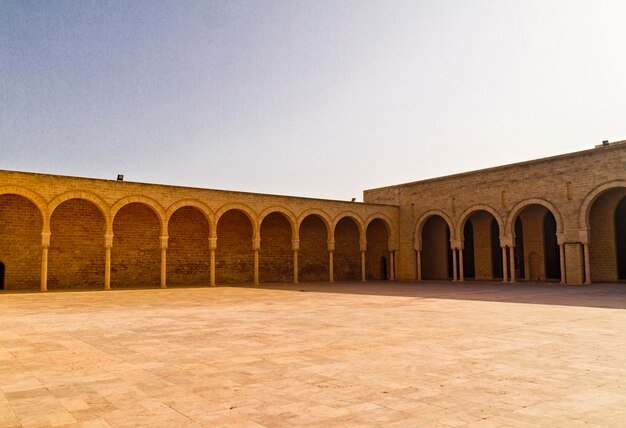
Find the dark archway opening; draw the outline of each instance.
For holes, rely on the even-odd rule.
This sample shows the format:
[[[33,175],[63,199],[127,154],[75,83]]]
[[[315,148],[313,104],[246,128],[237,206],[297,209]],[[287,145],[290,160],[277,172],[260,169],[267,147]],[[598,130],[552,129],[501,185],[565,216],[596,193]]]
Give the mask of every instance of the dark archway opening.
[[[546,279],[561,279],[560,266],[560,250],[556,236],[557,227],[554,215],[549,210],[545,215],[543,224],[544,240],[544,256]]]
[[[493,218],[490,225],[490,240],[491,244],[492,266],[492,277],[495,279],[503,279],[503,264],[502,251],[500,245],[499,234],[500,236],[499,226],[497,220]]]
[[[524,251],[524,246],[523,225],[521,220],[519,216],[518,216],[515,222],[515,240],[514,257],[515,277],[521,279],[525,278]]]
[[[427,280],[432,279],[439,280],[451,278],[452,272],[452,254],[450,246],[450,230],[447,222],[441,217],[437,215],[433,215],[426,220],[421,231],[421,239],[422,247],[421,256],[422,278]]]
[[[448,279],[452,279],[454,275],[453,270],[454,269],[453,264],[453,257],[451,245],[450,240],[450,229],[448,228],[447,227],[445,236],[447,253],[447,277]]]
[[[302,221],[299,231],[300,246],[299,257],[299,281],[321,281],[328,280],[329,270],[329,265],[327,241],[328,240],[326,223],[317,215],[311,214]]]
[[[463,268],[464,274],[464,278],[475,278],[475,269],[474,246],[474,230],[472,222],[469,218],[465,223],[464,230]]]
[[[388,245],[388,230],[386,224],[380,219],[375,219],[367,225],[366,238],[367,243],[366,250],[366,279],[379,280],[387,280],[387,266],[385,262],[384,268],[381,260],[386,260],[389,254]]]
[[[615,215],[615,238],[617,254],[618,276],[618,280],[626,280],[626,197],[623,197],[616,208]]]
[[[352,217],[343,217],[337,224],[335,228],[334,276],[337,281],[356,281],[360,279],[361,271],[361,260],[359,238],[360,231],[356,222]]]
[[[4,290],[4,285],[5,271],[5,267],[4,263],[0,262],[0,290]]]

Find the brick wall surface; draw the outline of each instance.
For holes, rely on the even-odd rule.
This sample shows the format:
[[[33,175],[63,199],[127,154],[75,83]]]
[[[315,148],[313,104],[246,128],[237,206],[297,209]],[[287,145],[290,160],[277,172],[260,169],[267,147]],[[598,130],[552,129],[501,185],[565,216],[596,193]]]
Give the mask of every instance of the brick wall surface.
[[[51,236],[48,260],[48,289],[59,288],[63,289],[100,288],[104,280],[105,258],[104,242],[105,226],[105,220],[103,215],[97,207],[90,202],[78,199],[70,199],[57,207],[51,217]]]
[[[344,217],[337,224],[335,230],[334,274],[337,281],[353,281],[361,279],[361,262],[359,238],[359,231],[358,227],[352,219],[348,217]]]
[[[593,205],[590,211],[590,255],[592,279],[601,282],[608,282],[617,281],[618,278],[615,227],[615,211],[620,200],[626,196],[626,189],[614,189],[599,196]]]
[[[158,286],[160,279],[160,240],[161,226],[158,218],[154,212],[148,207],[139,203],[132,203],[123,207],[116,215],[113,224],[114,239],[111,254],[111,286],[115,288],[142,287]]]
[[[217,284],[249,283],[253,282],[254,272],[254,255],[252,239],[253,237],[253,228],[250,219],[241,211],[234,209],[226,212],[219,220],[217,227],[217,233],[218,239],[216,253],[216,280]]]
[[[481,210],[472,214],[469,219],[472,223],[474,236],[474,256],[475,278],[481,280],[488,280],[493,279],[491,245],[491,222],[493,217],[490,213]]]
[[[436,210],[448,216],[454,225],[453,239],[461,239],[459,227],[464,216],[471,215],[472,211],[488,208],[506,225],[503,235],[506,240],[511,238],[510,225],[521,209],[526,205],[538,202],[550,208],[558,219],[561,242],[580,242],[586,229],[584,205],[600,192],[611,187],[626,187],[626,142],[616,142],[607,147],[601,147],[580,152],[433,179],[364,191],[364,201],[368,203],[393,203],[399,206],[399,221],[398,275],[400,279],[414,279],[416,270],[414,252],[418,238],[415,232],[418,228],[418,222],[426,220],[429,211]],[[528,257],[533,253],[533,267],[539,260],[539,278],[543,275],[543,256],[538,249],[526,253]],[[529,245],[534,246],[532,236]]]
[[[448,227],[447,223],[441,217],[434,215],[427,220],[423,228],[422,235],[422,275],[423,279],[448,279],[448,253],[449,241],[447,240],[446,231]]]
[[[187,206],[179,209],[173,214],[169,221],[168,226],[167,271],[167,285],[210,285],[210,250],[209,243],[210,231],[209,224],[203,213],[194,207]]]
[[[260,228],[261,242],[259,257],[259,273],[261,282],[289,282],[293,280],[293,264],[292,229],[290,223],[282,213],[273,213],[264,218]]]
[[[504,227],[501,231],[504,245],[512,241],[511,224],[527,205],[540,205],[556,216],[558,242],[569,245],[564,258],[567,281],[575,283],[585,276],[582,251],[573,250],[577,244],[581,250],[589,238],[592,277],[599,281],[614,281],[615,262],[601,255],[611,251],[610,228],[610,206],[602,192],[626,188],[626,142],[565,155],[467,173],[365,191],[363,203],[270,195],[5,171],[0,171],[0,261],[6,265],[5,287],[37,289],[41,279],[42,249],[50,233],[48,281],[51,288],[82,287],[92,286],[103,280],[101,268],[102,218],[106,236],[114,235],[111,253],[111,287],[158,286],[161,273],[160,236],[169,233],[163,226],[181,207],[194,206],[209,220],[205,223],[190,211],[188,220],[174,218],[168,249],[168,283],[206,283],[208,275],[206,232],[217,238],[216,267],[217,282],[252,282],[254,270],[252,240],[261,238],[261,218],[272,212],[282,212],[292,224],[300,224],[300,250],[299,254],[300,280],[328,280],[327,223],[335,241],[335,279],[360,279],[360,241],[367,237],[366,226],[374,217],[384,221],[391,232],[388,251],[395,251],[398,279],[414,279],[416,273],[415,248],[422,247],[424,277],[447,277],[447,252],[441,238],[446,224],[440,222],[420,235],[416,233],[433,213],[447,217],[451,223],[450,238],[457,246],[462,237],[461,224],[477,210],[489,211]],[[276,228],[276,237],[267,239],[278,246],[263,245],[259,257],[261,280],[291,280],[293,257],[284,229]],[[524,252],[525,269],[536,278],[546,278],[539,219],[530,215],[525,225]],[[477,226],[475,260],[478,277],[488,277],[489,259],[484,230]],[[366,262],[367,275],[375,277],[375,256],[372,243]],[[78,198],[99,207],[97,212],[88,205],[67,202]],[[239,210],[222,217],[223,225],[216,226],[218,216],[232,208]],[[358,225],[337,220],[346,215],[352,216]],[[312,212],[325,220],[314,217],[304,220]]]
[[[383,222],[379,220],[375,220],[368,225],[366,233],[367,242],[366,263],[366,278],[375,280],[386,279],[389,277],[390,268],[389,270],[390,261],[388,247],[388,232]],[[387,278],[383,278],[383,264],[384,262]]]
[[[525,278],[536,281],[545,279],[544,246],[543,227],[543,221],[547,211],[544,207],[536,205],[531,205],[524,208],[519,215],[521,219],[523,229],[524,255]]]
[[[327,281],[329,278],[329,265],[327,229],[322,219],[316,215],[309,215],[301,222],[299,237],[300,242],[299,259],[299,281]]]
[[[0,195],[0,260],[5,266],[5,289],[17,289],[22,290],[39,289],[41,268],[41,236],[42,218],[36,206],[23,197],[12,195]]]

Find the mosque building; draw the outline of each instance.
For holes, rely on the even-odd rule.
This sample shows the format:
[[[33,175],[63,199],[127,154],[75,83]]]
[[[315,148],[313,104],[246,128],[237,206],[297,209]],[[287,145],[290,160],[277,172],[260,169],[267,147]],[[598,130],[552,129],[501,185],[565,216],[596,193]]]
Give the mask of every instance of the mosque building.
[[[101,289],[244,284],[387,280],[420,281],[424,280],[495,281],[507,285],[520,281],[578,284],[626,282],[626,141],[601,144],[590,150],[421,181],[365,190],[363,203],[171,186],[0,170],[0,290]]]

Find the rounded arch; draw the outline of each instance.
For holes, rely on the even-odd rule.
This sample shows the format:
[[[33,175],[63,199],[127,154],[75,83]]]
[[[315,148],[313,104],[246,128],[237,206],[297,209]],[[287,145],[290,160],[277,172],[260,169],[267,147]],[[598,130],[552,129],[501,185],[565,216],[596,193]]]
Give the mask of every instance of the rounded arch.
[[[501,216],[495,209],[488,205],[481,204],[477,204],[472,206],[467,209],[460,215],[456,224],[456,231],[459,235],[463,232],[465,224],[468,218],[474,213],[478,211],[484,211],[490,213],[495,219],[498,225],[500,231],[500,235],[504,237],[504,224],[503,220]],[[462,240],[462,236],[457,236],[457,239]]]
[[[166,225],[169,226],[169,223],[174,213],[178,210],[184,207],[191,207],[195,208],[201,212],[206,219],[208,223],[211,230],[213,229],[214,223],[213,225],[214,216],[211,210],[207,205],[200,201],[195,199],[183,199],[173,204],[166,210],[165,215]]]
[[[299,240],[300,229],[303,221],[310,215],[314,215],[320,218],[326,227],[328,239],[331,239],[332,233],[332,221],[329,215],[325,212],[321,210],[317,209],[309,209],[302,213],[297,219],[296,226],[297,224],[297,235]]]
[[[112,233],[112,227],[116,214],[125,206],[132,203],[141,203],[151,208],[157,216],[161,225],[162,235],[167,235],[167,225],[165,221],[166,216],[165,211],[158,202],[150,198],[139,195],[125,197],[119,200],[111,207],[110,214],[110,223],[111,229],[106,232],[108,233]]]
[[[337,225],[342,219],[347,217],[352,219],[356,224],[359,231],[359,236],[364,238],[365,234],[365,230],[364,223],[362,219],[359,215],[352,211],[343,211],[336,216],[333,220],[332,224],[333,232]]]
[[[450,218],[446,213],[441,210],[437,209],[432,209],[422,214],[417,221],[415,226],[414,237],[414,243],[416,251],[421,249],[421,240],[422,230],[426,222],[430,217],[435,216],[440,216],[447,224],[450,230],[450,236],[455,236],[455,229],[452,222]]]
[[[285,207],[281,206],[273,206],[266,209],[259,215],[258,219],[260,228],[264,219],[269,215],[273,213],[279,213],[283,215],[287,220],[291,226],[292,234],[292,240],[298,239],[297,229],[296,224],[297,224],[297,220],[294,214],[290,210]]]
[[[581,229],[590,229],[589,218],[590,209],[597,198],[606,191],[616,188],[626,187],[626,180],[616,180],[602,184],[596,187],[587,194],[583,200],[578,215],[579,225]]]
[[[35,205],[38,209],[42,218],[44,226],[44,229],[49,228],[49,216],[48,205],[45,201],[43,197],[36,193],[25,188],[20,187],[16,186],[0,186],[0,195],[7,194],[11,194],[21,196],[25,198]]]
[[[563,233],[563,223],[561,213],[553,204],[546,200],[539,198],[529,198],[531,199],[526,199],[516,204],[510,212],[506,222],[506,232],[505,236],[509,236],[515,238],[514,226],[515,220],[522,210],[529,205],[541,205],[550,211],[555,217],[557,227],[556,228],[557,234]]]
[[[69,191],[55,197],[48,205],[48,209],[51,217],[58,206],[67,201],[73,199],[80,199],[88,201],[94,204],[99,209],[108,224],[108,216],[110,209],[109,205],[101,198],[93,193],[82,191]]]
[[[385,226],[387,230],[388,236],[388,244],[390,248],[394,245],[391,244],[395,243],[395,235],[391,226],[393,223],[390,218],[386,214],[376,212],[368,216],[364,223],[364,227],[365,233],[367,233],[367,229],[371,222],[377,219],[382,221]]]
[[[217,226],[221,217],[227,212],[231,210],[238,210],[242,212],[247,216],[251,223],[253,230],[253,239],[259,239],[259,225],[258,218],[256,213],[253,209],[248,206],[244,204],[234,203],[228,203],[216,211],[215,216],[215,227],[212,227],[211,234],[217,231]]]

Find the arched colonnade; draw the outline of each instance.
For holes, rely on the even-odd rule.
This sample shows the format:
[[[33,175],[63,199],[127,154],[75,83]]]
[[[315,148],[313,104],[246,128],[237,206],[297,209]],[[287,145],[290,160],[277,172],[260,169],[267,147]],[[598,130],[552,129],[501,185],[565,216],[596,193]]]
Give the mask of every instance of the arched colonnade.
[[[246,204],[230,203],[214,209],[197,199],[182,199],[164,209],[155,199],[139,195],[125,197],[110,205],[91,192],[71,191],[57,196],[48,202],[35,192],[14,185],[0,188],[0,222],[4,223],[5,234],[0,229],[0,241],[5,240],[7,251],[18,254],[12,264],[1,254],[3,282],[10,283],[13,266],[24,266],[23,272],[19,272],[20,281],[34,282],[32,265],[39,262],[41,266],[39,281],[39,290],[46,291],[50,285],[62,288],[70,281],[79,279],[88,285],[108,289],[145,283],[154,283],[164,288],[169,285],[281,282],[387,279],[395,279],[395,250],[397,241],[391,219],[382,212],[362,216],[352,210],[346,210],[332,216],[322,209],[309,209],[296,214],[285,206],[271,206],[258,213]],[[10,248],[10,241],[20,242],[20,248]]]
[[[557,206],[542,198],[528,198],[519,202],[505,215],[488,205],[473,205],[454,218],[442,210],[428,210],[418,217],[414,227],[415,276],[418,281],[424,279],[450,279],[454,281],[463,281],[467,279],[500,280],[505,283],[514,283],[517,279],[566,282],[566,245],[580,246],[583,267],[581,276],[584,283],[599,282],[613,282],[626,280],[626,181],[618,180],[595,187],[583,200],[578,211],[578,236],[568,240],[565,232],[563,216]]]

